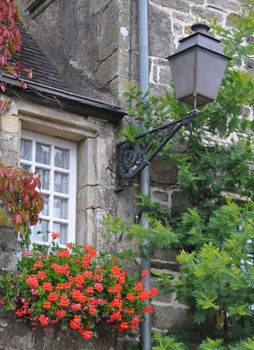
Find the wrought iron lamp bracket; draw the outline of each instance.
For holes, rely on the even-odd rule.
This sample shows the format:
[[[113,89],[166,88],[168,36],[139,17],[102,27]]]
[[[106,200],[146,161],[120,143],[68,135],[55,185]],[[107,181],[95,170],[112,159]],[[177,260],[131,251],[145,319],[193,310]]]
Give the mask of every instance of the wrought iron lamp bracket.
[[[177,131],[183,127],[190,125],[193,119],[199,115],[199,110],[194,109],[186,116],[177,121],[171,122],[162,126],[149,131],[142,134],[137,137],[135,142],[127,140],[117,144],[116,149],[116,187],[115,191],[118,192],[122,191],[124,187],[132,184],[135,176],[139,174],[153,159],[170,139],[174,136]],[[153,150],[154,140],[159,144]]]

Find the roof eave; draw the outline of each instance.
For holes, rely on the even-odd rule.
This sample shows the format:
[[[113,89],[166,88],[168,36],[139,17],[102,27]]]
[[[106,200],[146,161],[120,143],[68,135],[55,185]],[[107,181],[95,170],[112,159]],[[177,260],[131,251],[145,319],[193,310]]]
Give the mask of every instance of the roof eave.
[[[86,97],[62,90],[57,89],[49,86],[37,83],[24,79],[21,80],[28,85],[27,89],[22,89],[19,85],[16,78],[2,73],[0,80],[8,86],[12,87],[12,90],[8,89],[8,94],[18,95],[38,103],[54,107],[82,115],[95,117],[99,119],[106,120],[112,123],[119,123],[127,113],[117,106]]]

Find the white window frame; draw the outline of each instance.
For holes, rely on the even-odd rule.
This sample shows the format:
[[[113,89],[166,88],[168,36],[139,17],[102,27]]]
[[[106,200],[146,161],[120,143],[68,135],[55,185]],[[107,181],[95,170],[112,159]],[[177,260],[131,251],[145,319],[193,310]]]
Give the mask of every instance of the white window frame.
[[[53,232],[53,222],[65,224],[68,224],[67,242],[75,243],[76,239],[76,200],[77,178],[77,143],[55,137],[48,136],[43,134],[22,129],[21,134],[21,139],[24,139],[32,141],[32,161],[25,160],[20,158],[20,164],[26,166],[30,166],[31,171],[35,172],[35,168],[42,168],[50,171],[50,186],[49,190],[42,189],[41,192],[46,195],[50,195],[49,206],[49,215],[47,216],[40,214],[40,218],[49,222],[48,227],[48,232]],[[69,169],[64,169],[56,167],[54,163],[54,147],[59,147],[64,149],[68,149],[70,153],[70,159]],[[54,191],[54,174],[55,170],[69,175],[69,181],[68,185],[69,193],[65,194]],[[67,219],[62,219],[54,217],[53,198],[55,196],[68,199]],[[42,143],[50,145],[50,165],[37,163],[35,158],[36,154],[36,142]],[[35,243],[46,243],[35,240]],[[48,242],[50,242],[50,233]]]

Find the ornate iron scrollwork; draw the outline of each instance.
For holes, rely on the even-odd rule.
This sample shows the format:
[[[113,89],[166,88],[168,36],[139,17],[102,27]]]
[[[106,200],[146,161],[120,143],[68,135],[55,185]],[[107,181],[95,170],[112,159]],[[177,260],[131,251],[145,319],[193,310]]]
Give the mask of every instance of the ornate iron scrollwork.
[[[124,186],[132,184],[134,177],[140,173],[152,160],[179,129],[192,123],[192,119],[199,115],[199,111],[195,108],[189,115],[177,121],[172,122],[144,133],[136,138],[136,142],[128,141],[124,141],[116,145],[116,192],[123,190]],[[160,144],[153,150],[153,140]]]

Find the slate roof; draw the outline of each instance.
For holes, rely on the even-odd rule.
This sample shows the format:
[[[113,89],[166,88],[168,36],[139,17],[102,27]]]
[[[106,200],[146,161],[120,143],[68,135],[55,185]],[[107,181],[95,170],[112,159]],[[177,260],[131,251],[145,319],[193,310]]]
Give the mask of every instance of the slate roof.
[[[22,38],[22,42],[21,51],[15,54],[13,57],[14,60],[19,62],[23,65],[29,68],[32,68],[33,75],[32,82],[38,83],[62,90],[66,91],[70,91],[66,83],[61,79],[57,73],[57,70],[52,64],[41,50],[37,44],[24,28],[20,25],[21,34]]]
[[[33,73],[33,78],[29,81],[25,76],[21,79],[27,84],[28,88],[23,90],[17,82],[16,78],[6,74],[2,74],[0,79],[11,89],[5,91],[12,95],[23,97],[32,101],[49,106],[52,106],[59,109],[63,109],[71,112],[86,116],[93,116],[100,119],[107,120],[114,123],[118,123],[127,113],[118,106],[71,92],[68,86],[58,74],[56,69],[42,51],[30,35],[20,26],[22,38],[22,46],[20,52],[13,56],[14,60],[18,61],[25,66],[32,69]]]

